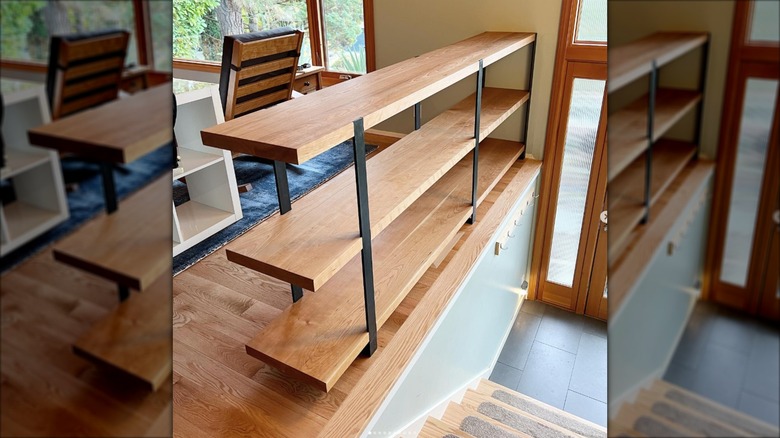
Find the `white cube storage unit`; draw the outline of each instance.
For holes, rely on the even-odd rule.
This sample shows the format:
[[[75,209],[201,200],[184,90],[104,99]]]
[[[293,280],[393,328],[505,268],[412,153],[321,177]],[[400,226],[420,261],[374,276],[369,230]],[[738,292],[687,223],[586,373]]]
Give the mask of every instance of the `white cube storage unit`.
[[[44,86],[38,83],[2,78],[0,82],[0,89],[3,95],[4,112],[2,126],[2,133],[5,144],[5,166],[0,169],[0,180],[11,183],[13,190],[13,199],[0,206],[0,256],[4,256],[39,235],[67,219],[69,215],[59,159],[56,151],[31,145],[28,139],[27,130],[50,122],[50,115]]]
[[[178,206],[173,205],[173,256],[177,255],[242,218],[242,214],[233,164],[230,151],[202,145],[200,133],[202,129],[224,122],[217,84],[175,79],[173,85],[177,106],[177,117],[174,130],[178,146],[178,154],[180,158],[179,168],[174,170],[172,176],[173,180],[185,178],[190,200]]]

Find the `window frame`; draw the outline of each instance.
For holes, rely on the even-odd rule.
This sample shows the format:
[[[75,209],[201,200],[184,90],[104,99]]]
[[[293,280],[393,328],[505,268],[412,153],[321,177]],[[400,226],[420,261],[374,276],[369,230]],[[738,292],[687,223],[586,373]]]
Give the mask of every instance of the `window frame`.
[[[311,47],[312,64],[326,68],[322,73],[323,81],[327,85],[340,82],[363,74],[355,72],[347,72],[335,70],[330,70],[327,64],[325,53],[326,42],[324,32],[321,0],[306,0],[309,31],[309,39]],[[374,17],[373,0],[362,0],[365,39],[366,61],[366,73],[376,70],[375,44],[374,33]],[[216,61],[205,61],[173,57],[173,68],[176,69],[220,74],[220,63]]]
[[[151,40],[151,18],[149,12],[148,0],[132,0],[134,19],[134,35],[136,39],[136,44],[138,60],[138,65],[148,66],[154,71],[154,58],[153,47],[149,43]],[[3,69],[41,73],[46,73],[48,68],[47,63],[42,61],[14,60],[4,59],[0,58],[0,68]]]

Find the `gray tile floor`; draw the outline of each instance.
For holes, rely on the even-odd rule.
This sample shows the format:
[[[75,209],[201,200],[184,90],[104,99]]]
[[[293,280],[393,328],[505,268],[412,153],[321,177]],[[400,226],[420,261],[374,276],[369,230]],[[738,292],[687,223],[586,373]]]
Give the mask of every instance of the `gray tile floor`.
[[[607,323],[578,315],[535,301],[527,301],[523,304],[489,380],[514,390],[603,426],[607,426]]]
[[[681,386],[694,392],[773,424],[780,425],[780,328],[752,319],[738,313],[711,303],[700,302],[695,307],[689,322],[664,377],[666,381]]]

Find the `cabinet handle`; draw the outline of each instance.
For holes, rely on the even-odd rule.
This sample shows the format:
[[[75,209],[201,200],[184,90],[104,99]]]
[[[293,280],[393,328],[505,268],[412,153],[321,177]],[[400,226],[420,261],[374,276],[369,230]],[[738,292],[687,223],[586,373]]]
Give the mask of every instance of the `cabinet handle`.
[[[304,86],[308,87],[309,86],[312,84],[308,81],[306,81],[305,83],[304,81]]]

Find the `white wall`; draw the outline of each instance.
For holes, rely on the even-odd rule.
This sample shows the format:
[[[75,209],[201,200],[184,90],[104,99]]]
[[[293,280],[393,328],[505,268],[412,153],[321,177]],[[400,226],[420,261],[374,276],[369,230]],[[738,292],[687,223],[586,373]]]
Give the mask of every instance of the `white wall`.
[[[375,34],[377,67],[381,68],[400,61],[444,46],[486,31],[505,31],[538,32],[536,62],[528,143],[528,152],[540,159],[543,152],[561,6],[561,0],[487,0],[483,1],[465,0],[375,0]],[[503,86],[509,88],[521,88],[525,85],[528,50],[523,50],[487,69],[487,86]],[[461,84],[434,97],[423,103],[423,121],[429,119],[472,92],[474,87],[474,78],[469,78]],[[516,114],[493,136],[518,141],[521,130],[522,114]],[[409,132],[412,128],[412,112],[408,111],[382,124],[381,128],[401,132]]]

